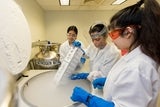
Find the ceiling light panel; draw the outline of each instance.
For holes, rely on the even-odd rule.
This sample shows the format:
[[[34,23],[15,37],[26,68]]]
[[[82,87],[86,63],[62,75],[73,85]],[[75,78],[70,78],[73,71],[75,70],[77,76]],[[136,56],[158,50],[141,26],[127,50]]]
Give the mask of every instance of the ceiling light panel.
[[[117,5],[121,4],[127,0],[117,0],[113,2],[112,5]]]
[[[64,6],[70,5],[70,0],[59,0],[61,6],[62,5],[66,5]]]

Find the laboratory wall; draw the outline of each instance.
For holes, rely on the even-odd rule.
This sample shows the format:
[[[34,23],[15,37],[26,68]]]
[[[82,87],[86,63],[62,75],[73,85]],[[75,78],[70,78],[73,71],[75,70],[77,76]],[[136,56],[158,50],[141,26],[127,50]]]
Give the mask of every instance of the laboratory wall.
[[[34,42],[40,40],[45,40],[46,38],[46,34],[45,19],[44,21],[45,17],[44,10],[37,4],[36,0],[15,0],[22,10],[27,21],[28,22],[31,33],[31,38],[32,40],[30,41]],[[30,57],[33,58],[35,55],[39,50],[39,48],[38,47],[34,47],[33,49],[32,47],[32,52]]]
[[[44,16],[45,18],[44,10],[37,4],[36,0],[15,0],[22,10],[28,22],[30,28],[31,34],[32,42],[37,41],[43,39],[47,38],[45,37],[46,33],[45,25]]]
[[[108,24],[110,17],[117,11],[48,11],[46,12],[45,13],[46,32],[46,39],[50,40],[54,42],[56,42],[63,43],[66,39],[67,28],[71,25],[73,25],[77,26],[78,30],[78,39],[82,41],[85,45],[86,47],[91,41],[88,32],[91,25],[96,22],[106,22],[104,23]]]
[[[103,21],[101,22],[105,22],[107,25],[110,18],[116,11],[73,11],[46,11],[41,8],[36,1],[37,0],[15,0],[19,5],[23,12],[28,22],[30,28],[32,41],[33,42],[40,40],[49,40],[53,42],[62,43],[66,40],[66,34],[67,28],[71,25],[76,25],[78,29],[78,39],[82,41],[86,47],[91,41],[88,32],[89,28],[93,23]]]

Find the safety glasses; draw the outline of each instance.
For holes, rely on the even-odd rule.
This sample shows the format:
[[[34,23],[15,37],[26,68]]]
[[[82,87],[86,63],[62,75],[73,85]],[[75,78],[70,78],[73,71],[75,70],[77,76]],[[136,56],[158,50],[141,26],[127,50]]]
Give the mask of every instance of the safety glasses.
[[[124,33],[124,28],[117,28],[119,29],[112,30],[109,34],[109,35],[113,41],[114,40],[117,39],[121,34],[122,36],[123,31]]]
[[[76,37],[77,35],[76,34],[68,33],[67,32],[67,36],[69,36]]]

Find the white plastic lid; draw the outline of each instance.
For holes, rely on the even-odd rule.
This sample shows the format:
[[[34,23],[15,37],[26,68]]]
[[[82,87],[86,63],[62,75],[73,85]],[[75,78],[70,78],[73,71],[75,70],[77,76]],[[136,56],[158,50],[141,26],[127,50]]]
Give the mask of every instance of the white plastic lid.
[[[24,69],[27,65],[29,61],[31,52],[31,35],[28,24],[24,15],[20,8],[16,3],[14,0],[0,0],[0,11],[1,9],[0,16],[0,65],[4,67],[13,74],[17,74],[23,71]]]

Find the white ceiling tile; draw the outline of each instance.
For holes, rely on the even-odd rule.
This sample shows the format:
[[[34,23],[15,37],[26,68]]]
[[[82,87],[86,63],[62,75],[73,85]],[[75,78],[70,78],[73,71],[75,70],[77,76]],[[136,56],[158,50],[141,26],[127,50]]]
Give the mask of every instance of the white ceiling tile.
[[[60,6],[59,4],[59,0],[36,0],[39,5],[45,10],[47,11],[48,10],[118,10],[120,9],[136,3],[136,2],[140,0],[128,0],[122,4],[120,5],[111,5],[112,2],[116,0],[70,0],[70,6]],[[160,0],[156,0],[159,2],[160,4]],[[86,1],[85,3],[83,2]]]

